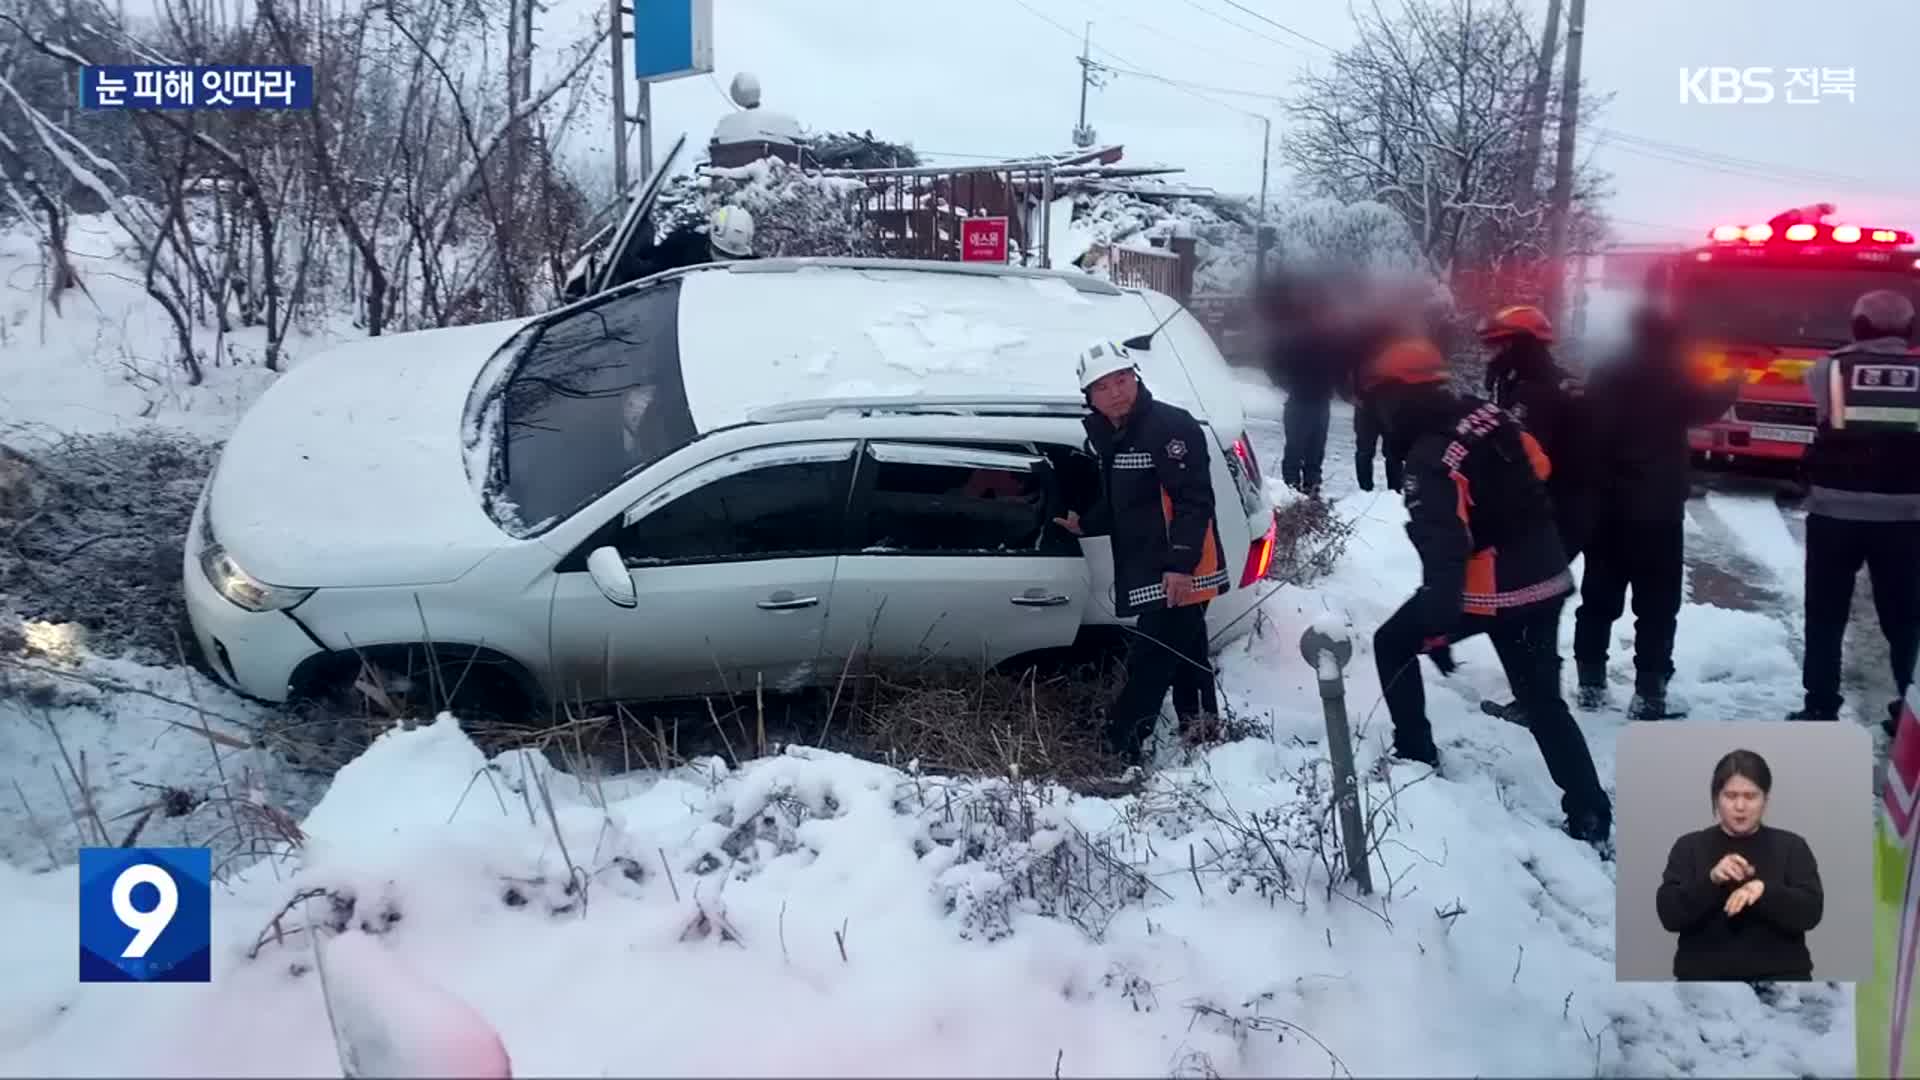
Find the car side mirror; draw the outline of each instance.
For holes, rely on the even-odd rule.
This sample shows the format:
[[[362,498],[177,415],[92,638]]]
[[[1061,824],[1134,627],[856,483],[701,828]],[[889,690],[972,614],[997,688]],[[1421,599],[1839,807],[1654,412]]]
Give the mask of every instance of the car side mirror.
[[[606,598],[615,605],[625,608],[636,608],[638,603],[637,589],[633,581],[632,576],[619,552],[613,546],[603,546],[591,552],[587,560],[587,567],[590,577]]]

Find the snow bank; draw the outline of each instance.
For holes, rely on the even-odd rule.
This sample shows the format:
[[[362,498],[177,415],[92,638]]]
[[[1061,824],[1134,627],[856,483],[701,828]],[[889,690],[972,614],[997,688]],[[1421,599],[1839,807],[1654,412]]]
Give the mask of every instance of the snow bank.
[[[76,846],[99,842],[86,806],[89,801],[117,845],[137,828],[139,841],[157,845],[206,843],[231,824],[221,808],[205,804],[210,795],[257,788],[268,802],[299,812],[318,798],[325,784],[290,770],[269,753],[249,747],[269,714],[188,669],[156,667],[88,655],[79,626],[38,622],[14,624],[20,637],[12,641],[7,621],[0,618],[0,793],[0,862],[35,870],[71,861]],[[75,773],[86,776],[88,793],[83,800]]]
[[[68,240],[73,264],[86,289],[68,289],[57,312],[44,302],[44,283],[51,271],[37,236],[20,222],[0,229],[0,278],[16,287],[0,291],[0,419],[0,441],[18,438],[17,427],[73,433],[107,433],[138,423],[157,423],[205,438],[222,438],[249,404],[275,377],[261,366],[265,343],[264,328],[237,328],[218,343],[211,327],[195,327],[195,345],[203,360],[205,380],[200,386],[187,386],[185,371],[173,356],[178,347],[172,322],[141,286],[141,262],[135,241],[108,215],[73,215]],[[344,321],[290,334],[284,348],[288,364],[352,333]]]

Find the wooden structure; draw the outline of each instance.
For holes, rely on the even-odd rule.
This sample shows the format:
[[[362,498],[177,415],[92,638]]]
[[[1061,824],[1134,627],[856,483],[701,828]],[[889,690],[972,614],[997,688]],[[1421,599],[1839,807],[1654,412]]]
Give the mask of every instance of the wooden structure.
[[[945,260],[960,259],[960,222],[967,217],[1007,217],[1010,260],[1021,265],[1051,267],[1051,210],[1063,195],[1082,190],[1100,190],[1129,179],[1180,172],[1174,168],[1154,166],[1122,167],[1123,146],[1113,145],[1065,153],[970,166],[819,170],[820,175],[858,179],[866,185],[860,213],[887,257]]]

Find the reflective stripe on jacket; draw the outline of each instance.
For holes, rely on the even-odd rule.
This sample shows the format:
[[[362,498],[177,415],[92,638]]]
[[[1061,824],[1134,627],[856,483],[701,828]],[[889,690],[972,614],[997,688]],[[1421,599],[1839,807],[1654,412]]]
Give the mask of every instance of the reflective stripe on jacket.
[[[1117,428],[1096,412],[1083,421],[1092,447],[1101,462],[1104,495],[1096,529],[1112,536],[1116,614],[1126,618],[1167,602],[1163,574],[1180,573],[1194,577],[1194,591],[1185,603],[1200,603],[1224,594],[1232,587],[1216,525],[1207,433],[1187,410],[1155,400],[1143,383],[1136,404],[1123,425]]]

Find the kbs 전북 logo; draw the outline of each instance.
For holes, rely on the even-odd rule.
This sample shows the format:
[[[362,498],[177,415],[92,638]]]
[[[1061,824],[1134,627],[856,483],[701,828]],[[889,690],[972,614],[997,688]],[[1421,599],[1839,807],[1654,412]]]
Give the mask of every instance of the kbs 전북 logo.
[[[85,848],[79,852],[79,892],[80,982],[210,982],[210,906],[211,849],[183,848]]]

